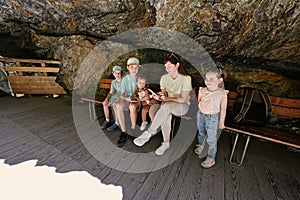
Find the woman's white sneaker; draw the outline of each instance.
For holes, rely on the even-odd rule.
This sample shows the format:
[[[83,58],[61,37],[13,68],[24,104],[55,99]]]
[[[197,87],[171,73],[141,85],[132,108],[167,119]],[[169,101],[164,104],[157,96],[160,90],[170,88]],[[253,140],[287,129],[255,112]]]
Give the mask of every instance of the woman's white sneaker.
[[[151,136],[150,132],[149,134],[148,131],[145,131],[144,133],[135,139],[133,141],[134,144],[138,146],[142,146],[147,142],[150,140]]]
[[[155,154],[161,156],[159,155],[163,155],[166,150],[169,149],[170,145],[169,142],[162,142],[160,147],[156,149]]]

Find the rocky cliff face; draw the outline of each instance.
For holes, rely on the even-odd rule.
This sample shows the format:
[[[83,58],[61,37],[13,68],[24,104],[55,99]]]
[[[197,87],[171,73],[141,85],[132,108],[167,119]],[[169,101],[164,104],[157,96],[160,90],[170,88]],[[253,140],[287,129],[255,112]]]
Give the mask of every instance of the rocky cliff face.
[[[73,90],[73,81],[80,64],[92,49],[107,38],[127,30],[143,27],[161,27],[182,32],[201,44],[219,64],[227,69],[229,82],[242,83],[248,83],[260,86],[267,90],[273,95],[290,96],[300,98],[298,75],[300,53],[299,49],[300,39],[299,33],[300,29],[299,21],[300,17],[299,0],[241,0],[237,1],[225,0],[148,0],[141,1],[135,0],[75,0],[71,1],[65,0],[60,1],[48,0],[28,0],[24,1],[10,0],[0,1],[0,39],[7,38],[13,43],[9,46],[16,45],[20,52],[24,50],[39,58],[56,59],[63,61],[60,79],[69,90]],[[0,51],[3,56],[11,56],[9,47],[1,44]],[[124,61],[115,61],[119,64],[124,64]]]

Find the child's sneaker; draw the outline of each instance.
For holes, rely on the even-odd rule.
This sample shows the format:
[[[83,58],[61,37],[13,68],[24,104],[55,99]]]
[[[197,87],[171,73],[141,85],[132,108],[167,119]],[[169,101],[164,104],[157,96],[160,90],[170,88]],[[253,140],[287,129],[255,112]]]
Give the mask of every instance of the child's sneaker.
[[[118,125],[115,123],[106,129],[110,132],[112,132],[120,129]]]
[[[129,137],[129,135],[125,132],[121,132],[120,137],[119,135],[119,140],[117,141],[118,147],[123,147],[128,139]]]
[[[149,134],[148,131],[145,131],[144,133],[135,139],[133,140],[135,141],[133,141],[135,145],[139,146],[143,146],[144,144],[150,140],[151,136],[150,132]]]
[[[156,149],[155,154],[161,156],[159,155],[163,155],[166,150],[169,149],[170,145],[169,142],[162,142],[160,147]]]
[[[106,120],[105,120],[101,127],[101,129],[105,129],[109,127],[110,126],[110,122]]]
[[[197,144],[195,149],[194,152],[198,155],[200,155],[201,154],[203,150],[203,146],[202,146],[199,144]]]
[[[142,131],[145,129],[148,123],[149,122],[145,121],[143,122],[142,123],[140,129]]]
[[[204,168],[210,168],[215,165],[215,160],[211,158],[207,157],[206,156],[206,160],[201,163],[201,166]]]

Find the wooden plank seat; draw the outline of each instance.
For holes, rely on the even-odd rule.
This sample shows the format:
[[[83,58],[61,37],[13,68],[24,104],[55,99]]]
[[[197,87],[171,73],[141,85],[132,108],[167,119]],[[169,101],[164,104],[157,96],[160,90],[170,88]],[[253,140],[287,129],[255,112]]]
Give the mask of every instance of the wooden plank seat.
[[[5,66],[4,68],[8,75],[8,79],[12,89],[13,93],[18,94],[67,94],[63,87],[59,85],[56,81],[60,68],[59,69],[60,61],[45,60],[29,59],[7,58],[0,58],[0,61],[11,64],[9,66]]]
[[[236,134],[229,161],[232,165],[241,166],[243,162],[249,142],[251,137],[254,137],[268,141],[300,149],[300,135],[284,130],[280,130],[271,126],[262,127],[246,125],[239,125],[228,122],[232,120],[227,120],[226,125],[225,131],[231,132]],[[300,118],[300,99],[292,99],[277,97],[269,96],[272,107],[272,114],[280,116],[287,117]],[[236,148],[238,140],[240,134],[247,136],[246,140],[241,157],[239,161],[234,161],[233,157],[236,153]],[[238,96],[238,92],[230,91],[228,98],[228,111],[233,106]]]

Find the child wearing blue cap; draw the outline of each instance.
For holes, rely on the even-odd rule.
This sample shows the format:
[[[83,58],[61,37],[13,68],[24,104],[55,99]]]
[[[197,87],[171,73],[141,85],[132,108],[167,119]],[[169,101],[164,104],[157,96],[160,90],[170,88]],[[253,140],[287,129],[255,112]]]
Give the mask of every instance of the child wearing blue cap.
[[[103,102],[103,107],[105,118],[105,120],[101,127],[102,129],[106,129],[106,127],[108,131],[114,131],[119,129],[119,121],[117,116],[115,112],[115,122],[111,127],[110,118],[109,106],[112,106],[114,112],[116,111],[116,107],[115,109],[116,104],[120,99],[121,84],[122,76],[122,67],[121,67],[117,65],[113,67],[112,71],[112,75],[116,78],[112,81],[110,90],[105,99]]]

